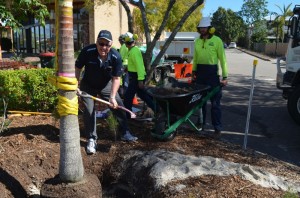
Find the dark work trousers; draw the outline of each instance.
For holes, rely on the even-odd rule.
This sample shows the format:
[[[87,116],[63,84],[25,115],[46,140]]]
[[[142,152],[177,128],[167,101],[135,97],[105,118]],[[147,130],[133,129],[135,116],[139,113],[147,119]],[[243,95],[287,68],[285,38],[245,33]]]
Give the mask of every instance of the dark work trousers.
[[[140,89],[138,85],[137,73],[135,72],[128,72],[129,76],[129,82],[128,87],[125,93],[124,98],[124,104],[127,109],[131,110],[132,108],[132,104],[135,94],[145,102],[148,106],[150,108],[155,112],[155,107],[152,98],[144,89]],[[127,117],[130,118],[130,114],[128,113],[127,112]]]
[[[124,74],[122,76],[122,85],[120,87],[118,92],[121,98],[124,99],[124,95],[128,87],[129,81],[128,72],[124,72]]]
[[[198,64],[197,66],[196,81],[197,84],[209,85],[211,88],[207,91],[211,91],[214,87],[219,86],[220,86],[220,79],[217,71],[218,67],[217,65],[212,65]],[[222,125],[221,120],[222,116],[221,109],[221,103],[220,103],[222,96],[222,90],[220,89],[214,96],[210,98],[211,106],[211,118],[212,124],[215,130],[221,131],[222,129]],[[207,104],[205,103],[202,108],[203,122],[204,125],[206,122],[206,106]]]
[[[96,140],[98,138],[96,128],[96,115],[94,105],[95,107],[95,101],[92,99],[84,97],[80,97],[83,102],[85,107],[83,114],[83,118],[85,130],[86,135],[88,139],[92,138]],[[104,100],[109,101],[111,90],[112,83],[110,80],[109,83],[102,90],[98,89],[93,89],[83,82],[80,85],[80,90],[85,92],[95,97],[99,96]],[[127,120],[125,111],[118,109],[114,109],[110,108],[110,109],[116,117],[118,121],[120,129],[123,135],[124,134],[125,134],[128,129]],[[119,106],[124,106],[122,100],[117,92],[116,96],[116,100]]]

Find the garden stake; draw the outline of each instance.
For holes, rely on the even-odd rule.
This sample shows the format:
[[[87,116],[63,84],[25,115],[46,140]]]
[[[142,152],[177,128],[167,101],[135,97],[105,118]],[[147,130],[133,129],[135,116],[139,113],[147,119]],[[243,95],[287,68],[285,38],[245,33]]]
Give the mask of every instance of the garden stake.
[[[253,63],[253,69],[252,78],[250,94],[248,108],[247,118],[245,131],[244,142],[243,149],[246,149],[247,142],[247,138],[249,129],[249,125],[251,112],[251,108],[253,95],[254,89],[254,84],[256,68],[258,61],[259,60],[254,60]]]

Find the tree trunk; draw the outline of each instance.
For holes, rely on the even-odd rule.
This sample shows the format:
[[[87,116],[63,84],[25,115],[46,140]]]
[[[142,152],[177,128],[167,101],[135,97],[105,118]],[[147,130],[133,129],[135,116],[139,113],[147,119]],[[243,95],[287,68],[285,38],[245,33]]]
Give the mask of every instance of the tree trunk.
[[[2,44],[2,29],[0,26],[0,60],[2,60],[2,46],[1,48]]]
[[[64,116],[60,119],[60,156],[59,171],[59,175],[62,181],[69,182],[75,182],[79,181],[83,178],[84,172],[80,147],[80,137],[78,119],[77,115],[70,115]],[[70,96],[70,98],[75,97],[73,93],[66,93],[65,91],[64,96]]]
[[[61,116],[60,121],[60,151],[59,174],[61,180],[65,182],[75,182],[79,181],[83,179],[84,171],[81,153],[80,142],[80,136],[78,120],[78,116],[67,113],[66,115]],[[58,76],[70,78],[75,78],[74,55],[73,30],[73,0],[56,0],[56,36],[57,34],[56,43],[56,58],[55,62],[58,69]],[[60,89],[59,92],[59,96],[67,98],[71,100],[75,97],[77,97],[75,89],[74,90],[70,89],[66,90]],[[58,103],[63,103],[60,99]]]
[[[81,154],[80,137],[78,118],[78,101],[76,93],[77,85],[77,81],[75,77],[73,31],[73,0],[56,0],[55,2],[56,18],[55,23],[57,39],[56,40],[56,55],[55,64],[57,72],[57,80],[59,91],[58,111],[60,116],[60,150],[59,173],[59,178],[55,177],[45,181],[41,188],[41,197],[63,198],[72,197],[76,198],[95,197],[102,198],[102,189],[101,184],[96,175],[84,174],[83,162]],[[72,183],[72,185],[66,185],[66,183]]]

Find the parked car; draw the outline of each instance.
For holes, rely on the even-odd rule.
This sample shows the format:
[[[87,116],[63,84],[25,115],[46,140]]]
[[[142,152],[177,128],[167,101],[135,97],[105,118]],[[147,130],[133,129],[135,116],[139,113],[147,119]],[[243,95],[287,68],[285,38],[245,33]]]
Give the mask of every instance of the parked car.
[[[238,45],[234,42],[230,42],[229,46],[227,47],[232,48],[236,48],[237,46]]]

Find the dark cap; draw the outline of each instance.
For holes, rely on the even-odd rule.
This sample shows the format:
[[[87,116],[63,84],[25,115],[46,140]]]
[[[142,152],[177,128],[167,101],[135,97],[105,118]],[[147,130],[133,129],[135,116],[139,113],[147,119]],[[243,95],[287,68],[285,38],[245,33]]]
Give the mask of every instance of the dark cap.
[[[110,31],[106,30],[101,30],[99,33],[97,38],[99,39],[100,38],[107,39],[105,40],[112,41],[112,36]]]

